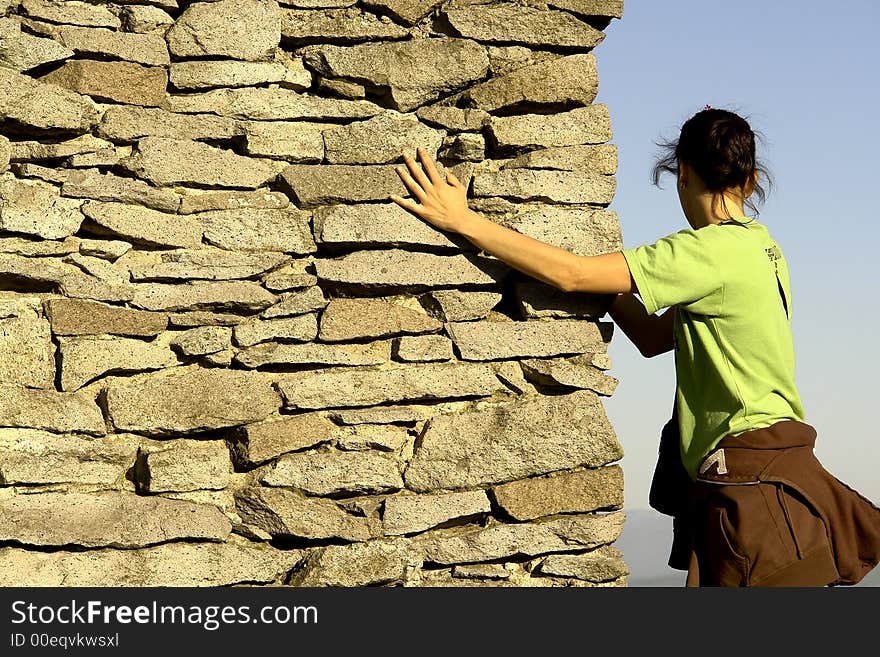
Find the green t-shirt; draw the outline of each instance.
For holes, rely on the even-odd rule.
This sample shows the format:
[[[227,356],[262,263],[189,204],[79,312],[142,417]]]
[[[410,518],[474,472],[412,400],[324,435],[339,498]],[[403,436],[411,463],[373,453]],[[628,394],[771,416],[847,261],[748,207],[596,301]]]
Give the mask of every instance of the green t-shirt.
[[[785,419],[804,421],[804,410],[795,383],[795,358],[791,328],[791,300],[789,271],[782,252],[765,227],[756,220],[743,218],[694,229],[685,229],[647,245],[622,250],[648,314],[669,306],[676,306],[674,328],[676,377],[676,399],[681,437],[682,463],[693,478],[701,462],[724,436],[771,425]]]

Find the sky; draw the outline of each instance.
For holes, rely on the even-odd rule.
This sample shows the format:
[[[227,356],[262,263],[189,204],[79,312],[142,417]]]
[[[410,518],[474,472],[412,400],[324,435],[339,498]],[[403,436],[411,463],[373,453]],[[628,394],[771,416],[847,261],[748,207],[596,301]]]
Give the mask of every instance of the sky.
[[[872,296],[878,278],[872,267],[880,239],[874,196],[879,187],[880,135],[875,117],[879,99],[880,41],[875,37],[880,14],[876,0],[843,0],[832,5],[814,0],[741,0],[735,3],[716,0],[626,0],[623,19],[611,21],[605,41],[595,49],[599,73],[599,93],[595,102],[609,105],[619,158],[617,195],[610,207],[619,214],[625,248],[647,244],[687,226],[670,176],[659,190],[649,181],[658,138],[677,136],[681,123],[707,104],[740,112],[765,138],[757,154],[770,168],[776,183],[759,215],[786,255],[792,278],[792,324],[797,362],[796,381],[806,412],[806,421],[818,430],[815,454],[829,472],[880,505],[880,430],[874,419],[880,346],[875,338],[880,321],[880,311]],[[624,451],[625,509],[648,509],[648,492],[656,457],[659,434],[672,409],[675,381],[672,353],[645,360],[618,328],[608,349],[614,365],[609,373],[621,380],[615,394],[603,401]]]

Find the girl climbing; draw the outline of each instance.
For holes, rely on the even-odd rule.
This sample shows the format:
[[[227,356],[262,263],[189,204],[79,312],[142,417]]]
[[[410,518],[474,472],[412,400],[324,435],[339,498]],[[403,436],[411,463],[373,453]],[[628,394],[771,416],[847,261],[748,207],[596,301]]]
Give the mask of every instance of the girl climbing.
[[[731,111],[706,107],[683,124],[678,139],[668,143],[654,170],[655,184],[665,172],[675,175],[682,210],[690,227],[646,245],[597,256],[580,256],[499,225],[467,207],[467,190],[451,171],[443,178],[424,149],[418,149],[419,163],[407,153],[397,171],[414,200],[392,195],[392,200],[438,228],[463,235],[476,246],[526,274],[565,291],[616,294],[608,314],[646,358],[674,350],[677,381],[673,416],[662,432],[659,457],[651,490],[651,506],[674,517],[674,537],[669,566],[687,571],[687,586],[816,586],[856,584],[880,561],[880,509],[826,471],[813,454],[816,432],[809,424],[794,380],[795,358],[791,328],[792,303],[788,268],[781,249],[764,225],[744,211],[763,199],[765,170],[756,160],[755,136],[747,121]]]

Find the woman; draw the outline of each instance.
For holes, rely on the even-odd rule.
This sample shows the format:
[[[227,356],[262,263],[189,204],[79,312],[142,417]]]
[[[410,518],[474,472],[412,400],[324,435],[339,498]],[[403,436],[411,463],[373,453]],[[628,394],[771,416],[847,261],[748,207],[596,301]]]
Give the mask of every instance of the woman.
[[[420,165],[407,153],[397,171],[414,200],[391,196],[396,203],[442,230],[460,233],[482,249],[522,272],[562,290],[617,294],[608,314],[647,358],[675,349],[677,384],[673,417],[665,428],[652,490],[652,506],[675,517],[675,535],[670,566],[688,571],[687,585],[763,586],[855,584],[880,561],[880,509],[825,471],[814,456],[815,430],[804,422],[804,410],[794,380],[795,360],[791,330],[791,298],[788,269],[780,248],[763,225],[745,215],[745,207],[755,210],[750,197],[765,198],[759,177],[767,172],[756,162],[754,134],[746,121],[732,112],[706,107],[683,124],[678,140],[668,143],[654,170],[655,184],[665,171],[676,175],[680,204],[690,227],[650,244],[597,256],[580,256],[508,229],[469,209],[464,185],[450,171],[444,180],[423,148],[418,149]]]

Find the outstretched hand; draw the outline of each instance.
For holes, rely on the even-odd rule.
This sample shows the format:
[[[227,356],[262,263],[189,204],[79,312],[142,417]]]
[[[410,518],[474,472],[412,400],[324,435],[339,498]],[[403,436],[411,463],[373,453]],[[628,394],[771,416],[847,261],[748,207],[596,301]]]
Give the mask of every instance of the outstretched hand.
[[[468,215],[467,190],[451,170],[447,169],[445,179],[439,173],[433,161],[424,148],[418,147],[417,152],[421,164],[417,163],[408,153],[402,153],[406,166],[398,165],[396,169],[404,184],[418,203],[395,195],[389,197],[404,209],[412,212],[441,230],[456,232]]]

